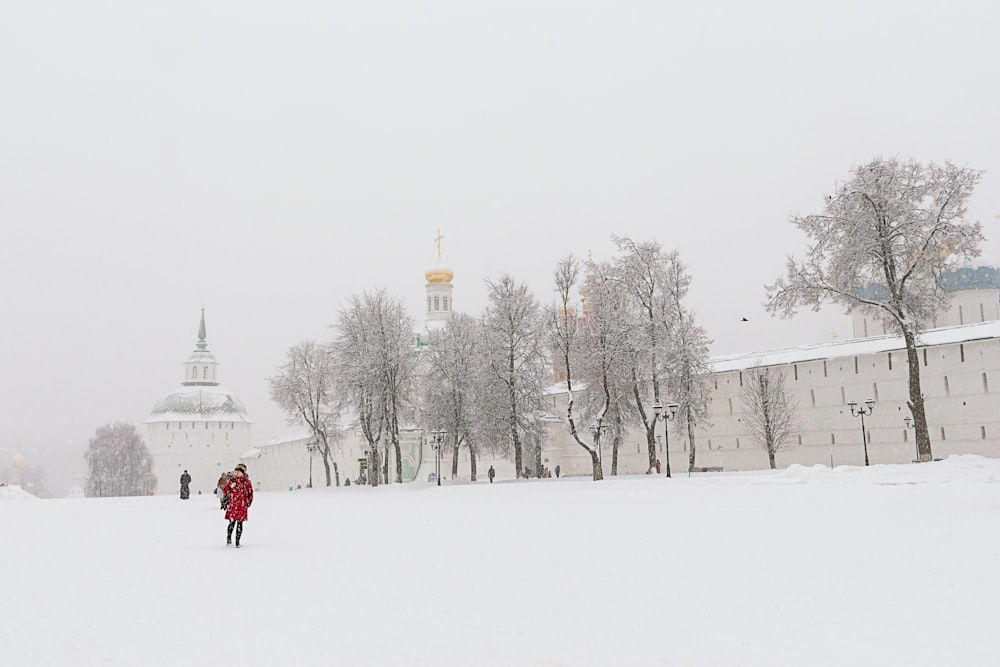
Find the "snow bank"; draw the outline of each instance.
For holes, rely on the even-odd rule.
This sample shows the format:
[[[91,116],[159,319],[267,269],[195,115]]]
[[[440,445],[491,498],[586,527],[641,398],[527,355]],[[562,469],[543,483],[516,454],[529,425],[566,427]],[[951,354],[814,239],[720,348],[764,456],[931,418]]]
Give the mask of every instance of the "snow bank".
[[[0,487],[0,500],[37,500],[37,497],[27,492],[17,485],[8,485]]]

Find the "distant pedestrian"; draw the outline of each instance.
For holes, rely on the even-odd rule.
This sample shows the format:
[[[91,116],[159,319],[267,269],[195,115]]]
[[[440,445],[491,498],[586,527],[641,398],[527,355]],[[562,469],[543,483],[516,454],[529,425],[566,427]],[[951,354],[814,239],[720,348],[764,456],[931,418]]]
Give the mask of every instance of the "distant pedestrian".
[[[493,483],[495,475],[495,470],[493,466],[491,465],[488,471],[488,478],[490,483]]]
[[[184,470],[180,478],[180,499],[189,499],[191,478],[187,470]]]
[[[659,459],[656,459],[655,464],[655,469],[657,474],[660,474],[662,469],[661,463]]]
[[[216,494],[218,495],[220,504],[220,509],[225,510],[228,504],[228,484],[232,477],[232,473],[228,472],[224,472],[220,477],[217,483]]]
[[[229,522],[227,530],[227,544],[231,544],[233,532],[235,527],[236,537],[235,546],[239,549],[243,528],[243,522],[248,520],[248,510],[253,500],[253,488],[249,479],[246,475],[246,466],[240,462],[234,471],[234,477],[228,482],[228,505],[225,516]]]
[[[555,471],[555,475],[557,479],[558,477],[559,479],[561,470],[560,465],[557,464],[554,471]]]
[[[552,472],[549,468],[545,467],[544,474],[545,478],[552,478]]]

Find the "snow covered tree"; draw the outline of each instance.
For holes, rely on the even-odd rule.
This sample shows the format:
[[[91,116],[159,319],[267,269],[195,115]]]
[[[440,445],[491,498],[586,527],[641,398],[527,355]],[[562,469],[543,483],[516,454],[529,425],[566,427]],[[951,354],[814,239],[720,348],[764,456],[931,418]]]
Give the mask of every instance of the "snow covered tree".
[[[311,341],[305,341],[289,349],[286,362],[270,380],[270,396],[285,414],[289,424],[298,424],[308,427],[323,463],[326,476],[326,486],[340,486],[339,468],[332,454],[332,448],[337,442],[339,434],[338,426],[339,412],[334,393],[334,379],[333,357],[328,346]]]
[[[337,358],[338,388],[356,412],[364,435],[370,446],[372,465],[369,475],[372,484],[377,486],[379,471],[383,471],[379,446],[384,437],[395,453],[395,482],[402,483],[402,461],[399,437],[401,424],[412,405],[412,394],[418,361],[412,342],[413,323],[400,300],[390,296],[382,289],[352,296],[348,306],[341,310],[335,327],[337,332],[334,347]]]
[[[664,358],[667,384],[671,392],[671,397],[679,406],[675,422],[678,430],[685,430],[688,442],[689,460],[688,471],[694,470],[696,459],[695,427],[707,421],[710,393],[707,382],[710,372],[708,365],[708,350],[711,342],[702,326],[697,325],[694,314],[683,304],[691,283],[686,266],[680,259],[678,253],[674,251],[668,255],[666,265],[665,298],[662,304],[662,319],[668,342]]]
[[[539,418],[542,390],[548,367],[544,349],[544,328],[538,304],[526,284],[517,282],[507,273],[495,281],[487,280],[489,302],[483,318],[484,340],[486,344],[486,363],[479,403],[486,439],[490,448],[505,454],[513,453],[516,471],[519,476],[523,468],[523,446],[526,441],[541,443],[544,427]],[[535,475],[542,475],[540,447],[535,447]]]
[[[576,288],[580,273],[580,264],[573,255],[569,255],[558,262],[554,274],[555,290],[557,294],[557,304],[548,309],[547,315],[552,348],[558,364],[564,375],[567,393],[566,419],[565,424],[573,440],[590,455],[592,462],[592,474],[595,481],[603,479],[603,471],[597,448],[601,431],[596,430],[594,446],[590,446],[580,438],[574,415],[573,367],[578,361],[582,325],[572,301],[572,291]]]
[[[157,481],[152,472],[152,456],[133,424],[119,422],[113,425],[107,424],[98,428],[84,455],[89,467],[89,475],[86,483],[85,494],[89,497],[134,496],[145,495],[156,490]]]
[[[649,469],[655,468],[656,459],[656,415],[647,413],[647,407],[660,403],[664,395],[664,350],[659,349],[668,342],[663,320],[664,292],[667,288],[667,258],[657,242],[636,242],[628,238],[612,237],[620,253],[616,261],[616,277],[630,296],[634,307],[632,347],[631,389],[635,410],[646,434]],[[670,475],[669,458],[665,456],[666,470]]]
[[[617,475],[618,451],[625,434],[627,423],[636,419],[638,414],[631,400],[633,369],[635,362],[631,302],[628,294],[616,276],[613,264],[588,261],[585,281],[581,293],[583,300],[582,336],[579,356],[580,360],[578,377],[586,384],[586,415],[600,434],[601,440],[610,440],[612,455],[610,474]]]
[[[431,333],[425,353],[428,366],[427,375],[424,379],[424,421],[434,429],[445,430],[452,445],[452,479],[458,475],[458,460],[461,447],[465,446],[469,448],[471,481],[477,481],[477,450],[476,443],[478,432],[476,410],[477,378],[481,376],[482,363],[480,345],[482,334],[480,323],[470,316],[459,313],[452,313],[444,328]]]
[[[920,332],[935,313],[946,307],[949,295],[936,282],[947,259],[966,260],[978,256],[983,238],[980,224],[965,221],[966,205],[983,173],[948,163],[941,165],[878,158],[853,170],[849,180],[826,199],[823,214],[792,217],[791,222],[811,240],[804,260],[787,259],[787,275],[767,288],[769,312],[790,318],[798,307],[809,306],[817,310],[823,302],[837,303],[849,309],[862,308],[877,314],[904,338],[908,362],[908,403],[914,422],[919,460],[931,461],[932,453],[920,381],[920,369],[917,351]]]
[[[797,403],[792,395],[786,390],[785,375],[780,369],[757,366],[743,371],[743,384],[737,393],[743,408],[745,422],[754,441],[767,452],[771,469],[776,469],[775,454],[784,449],[798,428],[797,411]]]

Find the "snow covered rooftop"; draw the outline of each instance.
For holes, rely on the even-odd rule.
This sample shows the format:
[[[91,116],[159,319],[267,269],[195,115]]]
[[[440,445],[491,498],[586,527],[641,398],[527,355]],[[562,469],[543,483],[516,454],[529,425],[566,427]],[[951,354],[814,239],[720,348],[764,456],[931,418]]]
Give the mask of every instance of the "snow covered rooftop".
[[[878,353],[905,349],[903,338],[899,334],[800,346],[792,348],[728,355],[710,359],[709,366],[712,372],[723,372],[741,370],[757,366],[771,366]],[[923,332],[919,338],[919,346],[954,344],[980,339],[1000,338],[1000,320],[982,323],[936,329]]]
[[[239,399],[221,386],[181,386],[173,391],[155,405],[145,423],[172,421],[215,421],[252,422],[247,417],[245,408]]]

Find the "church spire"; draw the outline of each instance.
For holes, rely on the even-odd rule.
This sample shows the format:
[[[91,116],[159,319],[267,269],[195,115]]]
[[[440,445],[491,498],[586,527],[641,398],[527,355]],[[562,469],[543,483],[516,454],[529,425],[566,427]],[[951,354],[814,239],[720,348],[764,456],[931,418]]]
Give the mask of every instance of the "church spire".
[[[201,350],[207,350],[207,345],[206,338],[207,336],[205,320],[205,308],[202,306],[201,312],[201,316],[198,334],[198,339],[197,348]]]
[[[219,385],[218,370],[219,365],[214,356],[207,348],[207,330],[205,320],[205,310],[203,306],[201,313],[196,348],[188,357],[184,364],[184,379],[182,384],[186,386],[215,386]]]

